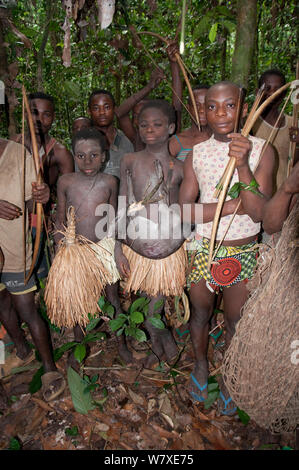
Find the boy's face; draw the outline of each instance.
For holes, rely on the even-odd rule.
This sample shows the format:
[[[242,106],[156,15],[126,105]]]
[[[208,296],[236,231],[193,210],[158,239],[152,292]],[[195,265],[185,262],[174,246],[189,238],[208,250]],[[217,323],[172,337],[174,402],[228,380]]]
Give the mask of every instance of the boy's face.
[[[43,99],[35,99],[30,101],[30,107],[31,111],[36,135],[47,135],[51,128],[55,115],[53,106],[51,102],[47,100]]]
[[[139,132],[141,139],[144,143],[149,145],[165,143],[168,139],[170,134],[174,133],[175,124],[169,124],[168,117],[160,110],[156,108],[147,108],[140,114],[139,119]]]
[[[216,138],[233,132],[237,116],[237,112],[239,96],[239,88],[229,84],[222,84],[218,86],[217,85],[208,90],[206,98],[206,109],[207,121]],[[247,106],[245,103],[241,116],[244,117],[247,111]]]
[[[85,118],[78,118],[73,121],[72,129],[72,133],[73,135],[82,129],[88,128],[91,127],[91,123],[90,123],[89,119]]]
[[[88,111],[94,124],[99,128],[103,127],[107,127],[112,124],[114,117],[114,107],[113,102],[110,96],[106,94],[98,94],[93,96]]]
[[[75,145],[74,152],[74,157],[78,166],[79,170],[87,176],[95,176],[100,170],[105,160],[105,154],[103,151],[99,142],[93,139],[85,140],[82,139],[77,141]]]
[[[283,86],[283,81],[281,77],[275,74],[271,75],[267,75],[264,77],[265,91],[262,100],[262,102],[266,100],[269,97],[273,95],[273,93]],[[272,101],[269,106],[274,107],[278,107],[279,105],[282,101],[286,93],[282,93]]]
[[[195,101],[199,118],[200,124],[202,126],[206,126],[207,124],[206,112],[205,105],[205,98],[207,94],[208,89],[198,89],[193,91]],[[189,99],[188,106],[189,112],[194,116],[194,120],[196,121],[195,119],[193,106],[191,101]]]

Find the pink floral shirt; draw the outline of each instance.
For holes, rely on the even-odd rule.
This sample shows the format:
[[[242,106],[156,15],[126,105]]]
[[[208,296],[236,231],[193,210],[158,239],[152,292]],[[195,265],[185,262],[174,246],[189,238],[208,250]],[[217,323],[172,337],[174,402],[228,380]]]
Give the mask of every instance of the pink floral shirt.
[[[211,138],[194,146],[193,151],[193,168],[199,184],[200,194],[200,203],[216,203],[218,200],[214,196],[215,187],[220,180],[227,164],[229,160],[228,154],[229,148],[229,142],[221,142],[217,140],[212,136]],[[225,237],[225,241],[243,239],[259,233],[262,224],[253,222],[251,218],[247,215],[236,215]],[[265,142],[265,140],[256,137],[248,136],[252,143],[252,149],[249,158],[249,168],[254,172],[258,165],[260,153]],[[199,236],[210,238],[212,229],[213,221],[196,225],[196,231]],[[220,240],[224,234],[231,219],[232,215],[228,215],[220,218],[216,239]],[[238,181],[238,173],[236,168],[229,189]],[[226,200],[232,199],[228,195]]]

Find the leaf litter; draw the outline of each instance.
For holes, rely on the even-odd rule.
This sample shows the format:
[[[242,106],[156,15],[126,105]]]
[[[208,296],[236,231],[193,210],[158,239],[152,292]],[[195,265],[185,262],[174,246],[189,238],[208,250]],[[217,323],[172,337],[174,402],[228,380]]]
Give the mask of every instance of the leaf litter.
[[[71,377],[76,384],[76,389],[66,388],[62,396],[49,404],[44,401],[40,390],[33,394],[29,393],[29,384],[40,364],[36,359],[33,363],[37,368],[13,374],[0,383],[0,449],[9,449],[15,441],[22,450],[203,450],[244,450],[260,448],[295,448],[295,438],[293,434],[274,435],[258,426],[251,420],[245,426],[238,417],[219,416],[216,402],[206,410],[203,404],[193,404],[188,391],[189,377],[193,367],[194,359],[190,335],[181,336],[180,331],[187,330],[186,324],[179,328],[171,318],[174,335],[181,352],[179,359],[172,369],[164,362],[154,370],[144,369],[141,365],[126,367],[118,357],[117,340],[110,330],[106,321],[97,328],[106,333],[106,340],[90,343],[90,354],[81,370],[81,377],[67,367],[67,353],[63,354],[57,362],[57,367],[67,376]],[[210,340],[208,355],[210,363],[210,370],[217,370],[221,365],[223,350]],[[52,342],[55,349],[72,340],[72,332],[68,330],[63,333],[51,330]],[[138,358],[148,352],[150,347],[147,343],[138,344],[133,340],[128,344]],[[92,389],[86,392],[87,382]],[[83,379],[86,376],[90,377],[86,383]]]

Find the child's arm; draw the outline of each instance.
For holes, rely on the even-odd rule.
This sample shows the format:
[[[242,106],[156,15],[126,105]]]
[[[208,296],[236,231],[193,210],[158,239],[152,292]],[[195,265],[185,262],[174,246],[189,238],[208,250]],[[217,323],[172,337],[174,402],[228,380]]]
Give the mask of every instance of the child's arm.
[[[172,80],[172,87],[173,91],[172,96],[172,104],[176,111],[177,119],[177,132],[180,132],[181,126],[182,102],[182,93],[183,89],[179,66],[176,59],[175,54],[179,52],[178,46],[176,42],[172,41],[168,46],[166,50],[169,58],[171,70]]]
[[[236,157],[236,167],[238,171],[239,181],[248,185],[253,181],[254,177],[259,185],[258,191],[262,194],[257,194],[249,190],[241,190],[240,195],[242,202],[243,209],[245,214],[249,215],[254,222],[261,222],[263,215],[263,208],[268,199],[272,196],[273,176],[275,157],[273,147],[268,143],[254,176],[250,169],[248,160],[252,145],[249,139],[240,134],[232,133],[227,136],[233,139],[230,144],[229,156]]]
[[[117,267],[121,276],[125,278],[129,276],[130,272],[130,267],[127,259],[123,253],[122,246],[120,239],[116,241],[115,246],[115,250],[114,254]],[[129,161],[131,154],[127,154],[121,159],[120,170],[120,177],[119,196],[125,197],[127,199],[127,177],[126,172],[129,166]],[[120,218],[120,223],[124,224],[124,228],[126,231],[126,218],[124,221],[121,216],[120,211],[118,214]],[[124,204],[126,211],[127,205],[127,200]],[[118,211],[124,208],[122,207],[118,207]],[[121,235],[117,232],[116,237]]]
[[[74,160],[72,155],[67,149],[65,146],[59,143],[56,143],[55,148],[55,159],[57,163],[57,164],[60,176],[61,175],[74,172]]]
[[[184,163],[184,178],[180,187],[179,198],[179,203],[181,207],[182,217],[183,221],[195,224],[207,223],[213,220],[216,212],[217,203],[200,204],[194,202],[198,199],[199,191],[199,185],[193,167],[193,152],[189,152]],[[226,201],[223,206],[221,216],[225,216],[233,213],[240,199],[233,199],[235,200]],[[241,207],[237,213],[241,213]],[[189,206],[188,210],[185,209]],[[184,205],[186,206],[184,211]]]
[[[299,161],[293,169],[290,175],[287,179],[281,186],[271,200],[266,203],[263,209],[263,228],[269,235],[280,231],[296,199],[295,194],[299,194]]]
[[[164,77],[164,72],[160,69],[154,69],[151,74],[149,82],[146,86],[130,97],[123,102],[120,106],[115,109],[115,113],[121,124],[121,118],[129,113],[133,108],[136,104],[149,94],[152,90],[156,88]]]
[[[56,230],[62,230],[66,222],[66,197],[67,179],[65,176],[61,176],[58,180],[57,189],[57,211],[55,227]],[[62,233],[58,233],[54,232],[54,238],[55,244],[57,249],[59,242],[62,237]]]

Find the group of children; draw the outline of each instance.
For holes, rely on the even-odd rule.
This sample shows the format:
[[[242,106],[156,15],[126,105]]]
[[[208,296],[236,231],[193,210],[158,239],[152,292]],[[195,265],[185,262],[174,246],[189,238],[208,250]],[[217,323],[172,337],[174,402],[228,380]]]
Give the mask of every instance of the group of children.
[[[60,229],[66,222],[67,208],[74,206],[77,223],[76,232],[97,243],[101,237],[95,229],[102,216],[96,215],[98,206],[108,204],[117,213],[118,196],[125,196],[127,208],[132,194],[141,205],[146,219],[161,225],[165,222],[154,209],[164,200],[168,206],[179,203],[183,222],[195,227],[196,234],[189,254],[189,274],[185,280],[187,261],[182,240],[178,249],[172,239],[162,240],[157,250],[157,241],[145,240],[146,255],[133,253],[135,245],[116,233],[114,258],[121,277],[129,290],[150,298],[148,315],[144,325],[150,337],[152,353],[144,362],[144,367],[153,367],[162,360],[173,362],[177,355],[177,347],[173,336],[165,321],[162,301],[158,310],[155,305],[169,294],[169,284],[179,293],[187,286],[191,308],[190,329],[195,361],[190,380],[190,395],[193,401],[202,402],[208,397],[208,361],[207,357],[209,322],[213,314],[215,295],[222,290],[227,347],[232,337],[242,308],[248,296],[246,282],[252,277],[257,257],[257,241],[263,220],[267,220],[267,230],[271,233],[271,219],[279,203],[271,201],[276,154],[274,148],[258,135],[246,137],[235,131],[239,115],[240,87],[230,82],[222,82],[212,86],[202,85],[194,89],[201,129],[197,128],[191,104],[188,105],[192,121],[191,128],[175,135],[176,116],[171,105],[163,100],[144,100],[145,92],[138,95],[137,99],[116,108],[113,96],[107,90],[96,90],[90,96],[88,103],[89,116],[76,119],[73,124],[72,155],[67,149],[48,135],[54,118],[54,104],[48,95],[36,94],[29,96],[44,172],[45,183],[27,190],[26,199],[46,203],[49,198],[49,188],[57,187],[57,205],[55,228]],[[38,316],[34,302],[34,278],[25,286],[22,280],[22,256],[19,249],[22,242],[10,239],[2,234],[21,232],[17,226],[21,213],[25,214],[21,201],[23,195],[7,191],[7,175],[12,174],[14,188],[21,187],[21,147],[15,143],[2,140],[0,144],[0,189],[5,188],[0,205],[0,246],[5,256],[0,287],[0,320],[15,343],[17,356],[24,361],[30,352],[17,321],[18,316],[28,323],[34,343],[40,353],[44,368],[44,397],[48,400],[54,399],[63,391],[65,384],[52,359],[51,345],[45,325]],[[235,157],[236,163],[231,185],[239,181],[248,186],[254,180],[258,185],[258,191],[253,192],[241,189],[238,199],[227,198],[224,204],[216,239],[221,239],[239,202],[241,203],[210,270],[208,266],[209,241],[217,204],[214,192],[230,157]],[[283,218],[289,210],[290,199],[299,191],[294,174],[299,174],[297,164],[288,182],[282,189],[286,201],[281,212]],[[119,296],[119,283],[106,286],[106,297],[114,307],[116,316],[122,311]],[[134,119],[128,132],[131,140],[125,135],[128,125],[123,132],[114,126],[114,118],[126,115],[135,106]],[[235,406],[221,382],[220,411],[228,415],[235,413]],[[36,180],[30,151],[32,147],[29,133],[25,139],[28,179],[26,185]],[[134,359],[122,335],[119,339],[119,353],[128,364]],[[282,76],[274,70],[263,75],[264,82],[279,79],[282,86]],[[150,319],[157,313],[161,315],[166,328],[157,328]],[[146,263],[149,258],[147,275],[137,284],[138,273]],[[75,341],[82,341],[82,330],[79,326],[74,329]],[[267,122],[273,114],[269,108],[262,118]],[[241,109],[241,118],[247,114],[247,103]],[[154,277],[158,287],[153,291],[150,286]],[[283,120],[278,127],[278,131],[287,124]],[[14,241],[14,246],[10,249],[8,241]],[[278,106],[282,100],[276,100],[273,106]],[[109,223],[103,236],[108,236]],[[162,77],[155,77],[155,86]],[[55,240],[58,245],[60,235],[56,235]]]

